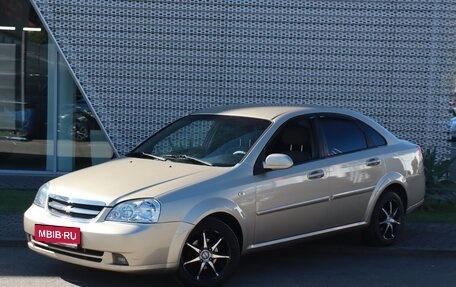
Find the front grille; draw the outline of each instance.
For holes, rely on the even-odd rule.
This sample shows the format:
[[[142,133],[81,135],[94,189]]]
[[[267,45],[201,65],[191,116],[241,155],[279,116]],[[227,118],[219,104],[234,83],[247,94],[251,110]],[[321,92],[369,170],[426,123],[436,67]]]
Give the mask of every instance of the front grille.
[[[48,200],[48,208],[51,213],[56,215],[69,217],[81,219],[91,219],[96,217],[102,210],[105,206],[105,203],[96,201],[90,201],[79,199],[71,199],[67,197],[51,194],[50,193]]]
[[[98,263],[101,262],[104,254],[104,252],[100,251],[85,249],[79,247],[77,248],[66,247],[62,245],[48,244],[41,242],[36,241],[32,235],[31,238],[31,242],[37,247],[45,250],[64,255],[80,259]]]

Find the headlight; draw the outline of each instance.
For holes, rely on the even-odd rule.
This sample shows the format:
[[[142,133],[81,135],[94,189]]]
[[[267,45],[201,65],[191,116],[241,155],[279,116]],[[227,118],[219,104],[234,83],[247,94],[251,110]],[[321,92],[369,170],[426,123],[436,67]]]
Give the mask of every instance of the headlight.
[[[150,198],[148,199],[140,199],[127,201],[120,203],[113,208],[110,212],[106,218],[106,220],[111,221],[127,222],[136,223],[157,223],[160,213],[160,203],[154,199]]]
[[[48,182],[40,187],[37,193],[33,202],[36,205],[43,208],[45,207],[48,194],[49,184]]]

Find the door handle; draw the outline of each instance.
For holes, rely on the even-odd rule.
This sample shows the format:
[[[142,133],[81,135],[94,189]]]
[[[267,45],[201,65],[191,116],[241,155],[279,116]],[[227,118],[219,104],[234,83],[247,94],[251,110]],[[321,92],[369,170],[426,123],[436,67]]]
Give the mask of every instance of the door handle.
[[[324,170],[317,170],[313,171],[312,170],[309,174],[308,172],[308,179],[318,179],[324,177],[324,174],[325,176]]]
[[[375,157],[375,158],[368,159],[366,162],[366,165],[369,166],[376,166],[380,164],[381,162],[380,158]]]

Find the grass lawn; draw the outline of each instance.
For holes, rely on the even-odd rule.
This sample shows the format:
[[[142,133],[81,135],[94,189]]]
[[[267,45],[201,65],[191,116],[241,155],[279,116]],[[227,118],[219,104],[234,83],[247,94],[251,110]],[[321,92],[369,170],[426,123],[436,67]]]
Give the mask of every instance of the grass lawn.
[[[37,190],[0,190],[0,212],[24,212],[33,202]]]
[[[435,203],[433,204],[429,204],[430,209],[425,209],[421,208],[407,215],[407,222],[435,222],[452,223],[456,223],[456,204],[442,203]]]

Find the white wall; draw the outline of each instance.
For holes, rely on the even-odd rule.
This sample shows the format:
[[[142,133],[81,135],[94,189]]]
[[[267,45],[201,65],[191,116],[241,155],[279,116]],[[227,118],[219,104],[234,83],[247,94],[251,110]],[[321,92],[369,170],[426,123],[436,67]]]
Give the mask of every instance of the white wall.
[[[368,114],[400,137],[416,142],[426,147],[437,146],[442,154],[447,152],[446,131],[449,118],[448,99],[453,90],[453,73],[455,61],[456,2],[437,0],[371,1],[304,1],[300,0],[268,1],[221,0],[217,1],[114,1],[32,0],[68,62],[84,93],[89,99],[118,151],[122,154],[165,124],[196,109],[219,104],[261,102],[295,104],[308,103],[348,107]]]

